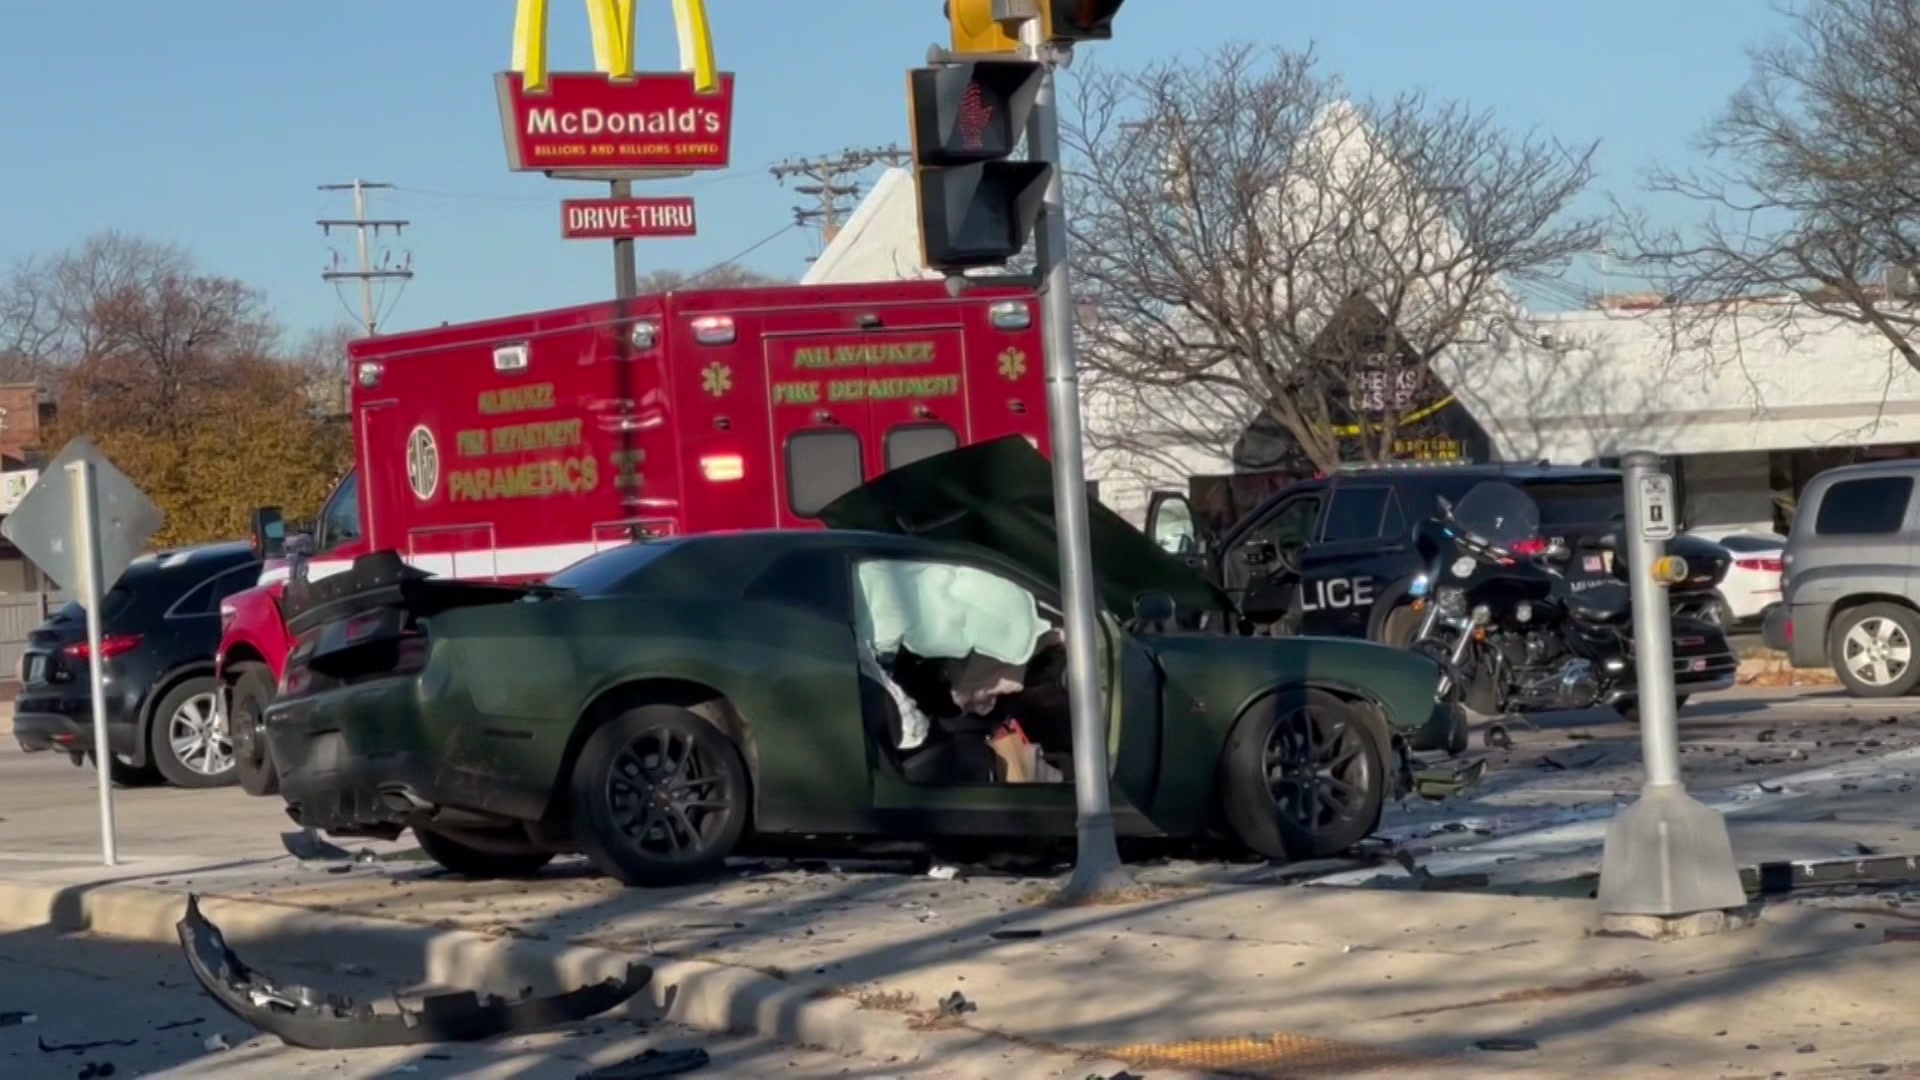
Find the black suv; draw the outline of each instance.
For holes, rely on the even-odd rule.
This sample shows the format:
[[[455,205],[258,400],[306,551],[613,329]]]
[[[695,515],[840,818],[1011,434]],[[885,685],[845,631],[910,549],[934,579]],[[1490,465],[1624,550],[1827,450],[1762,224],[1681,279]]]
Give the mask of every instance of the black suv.
[[[156,775],[177,786],[197,788],[227,785],[236,779],[233,745],[217,709],[213,658],[220,640],[219,601],[257,584],[262,564],[249,543],[223,543],[148,554],[136,559],[102,599],[102,659],[114,777],[124,783],[151,781]],[[16,704],[15,735],[23,751],[67,751],[77,764],[92,755],[93,739],[86,615],[79,603],[69,603],[31,633],[21,664],[23,687]]]
[[[1266,632],[1354,637],[1399,644],[1414,630],[1403,604],[1414,578],[1428,568],[1414,545],[1414,527],[1437,512],[1436,496],[1457,501],[1481,481],[1504,481],[1524,489],[1538,505],[1544,534],[1570,546],[1614,532],[1624,524],[1625,506],[1621,473],[1613,469],[1545,464],[1454,464],[1409,462],[1350,466],[1321,477],[1277,480],[1277,491],[1214,536],[1198,525],[1192,500],[1177,493],[1156,492],[1148,510],[1147,531],[1165,549],[1182,555],[1226,589],[1248,620]],[[1683,536],[1668,545],[1693,571],[1688,580],[1710,587],[1724,576],[1730,556],[1717,545]],[[1583,554],[1567,570],[1568,587],[1576,591],[1622,583],[1610,556]]]

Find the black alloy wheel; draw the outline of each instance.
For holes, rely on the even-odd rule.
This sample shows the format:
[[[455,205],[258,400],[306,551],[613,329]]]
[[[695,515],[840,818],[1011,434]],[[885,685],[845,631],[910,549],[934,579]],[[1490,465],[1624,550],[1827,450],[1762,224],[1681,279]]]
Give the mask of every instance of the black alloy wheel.
[[[1225,808],[1236,833],[1250,849],[1267,858],[1297,861],[1338,855],[1365,839],[1378,826],[1389,783],[1386,740],[1375,722],[1361,710],[1323,691],[1295,689],[1276,695],[1238,725],[1227,749]]]
[[[575,827],[586,855],[603,872],[633,886],[673,885],[699,880],[718,870],[740,840],[750,813],[749,779],[741,753],[726,735],[701,717],[674,706],[646,706],[625,713],[601,726],[588,741],[574,770],[572,786]]]

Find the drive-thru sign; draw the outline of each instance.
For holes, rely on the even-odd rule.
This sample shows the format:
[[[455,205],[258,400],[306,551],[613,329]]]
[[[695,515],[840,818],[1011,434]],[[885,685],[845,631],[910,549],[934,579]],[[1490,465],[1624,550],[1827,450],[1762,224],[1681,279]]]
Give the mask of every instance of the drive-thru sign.
[[[0,527],[0,533],[42,571],[71,593],[86,610],[94,753],[97,768],[103,861],[109,866],[117,863],[112,802],[111,753],[106,721],[104,680],[100,658],[103,628],[99,602],[164,522],[162,512],[89,441],[78,437],[67,444]]]

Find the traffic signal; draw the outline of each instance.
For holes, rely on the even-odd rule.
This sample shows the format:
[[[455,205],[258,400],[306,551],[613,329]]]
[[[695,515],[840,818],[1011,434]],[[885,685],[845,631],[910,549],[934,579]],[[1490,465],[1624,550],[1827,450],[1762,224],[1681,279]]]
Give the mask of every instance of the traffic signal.
[[[1032,61],[967,61],[909,72],[910,117],[924,261],[929,268],[949,273],[1004,264],[1023,250],[1038,218],[1053,166],[1047,163],[1009,159],[1021,141],[1044,76],[1043,66]]]
[[[1060,44],[1072,44],[1084,41],[1112,39],[1112,23],[1124,0],[1039,0],[1042,38]]]
[[[1022,50],[1017,32],[1011,34],[994,16],[995,0],[946,0],[946,13],[951,27],[951,51],[957,54],[978,55],[1014,54]]]

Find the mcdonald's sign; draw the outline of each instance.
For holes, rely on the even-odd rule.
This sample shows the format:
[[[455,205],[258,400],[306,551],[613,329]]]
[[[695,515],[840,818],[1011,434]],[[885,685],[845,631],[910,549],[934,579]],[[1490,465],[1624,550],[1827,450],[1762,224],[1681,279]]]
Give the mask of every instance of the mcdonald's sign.
[[[510,170],[605,179],[727,167],[730,155],[734,76],[717,70],[705,0],[672,0],[683,70],[679,72],[636,72],[638,0],[585,0],[597,68],[592,72],[553,72],[548,69],[549,0],[519,0],[511,69],[495,76]]]

